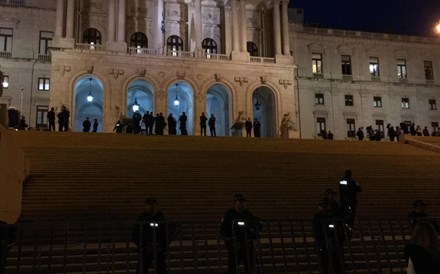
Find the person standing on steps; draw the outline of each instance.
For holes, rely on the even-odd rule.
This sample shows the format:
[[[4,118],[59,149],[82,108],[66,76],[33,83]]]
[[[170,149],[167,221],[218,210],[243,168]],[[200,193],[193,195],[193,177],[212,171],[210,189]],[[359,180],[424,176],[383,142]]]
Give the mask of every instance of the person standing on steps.
[[[202,112],[202,115],[200,117],[200,122],[199,125],[200,123],[201,134],[199,135],[203,136],[206,136],[206,125],[208,118],[206,117],[204,112]]]
[[[214,115],[215,114],[211,114],[211,117],[209,119],[208,124],[210,131],[210,135],[213,137],[217,136],[216,135],[216,119]]]

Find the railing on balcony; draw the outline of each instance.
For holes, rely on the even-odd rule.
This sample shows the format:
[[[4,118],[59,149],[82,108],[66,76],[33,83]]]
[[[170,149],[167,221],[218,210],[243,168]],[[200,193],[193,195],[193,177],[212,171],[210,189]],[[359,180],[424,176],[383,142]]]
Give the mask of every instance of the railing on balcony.
[[[133,233],[134,222],[115,222],[109,223],[83,222],[85,223],[23,224],[18,226],[16,245],[10,249],[7,260],[6,273],[110,273],[130,273],[136,269],[139,259],[136,246],[131,240],[138,234],[138,239],[145,239],[147,235]],[[245,233],[245,239],[252,251],[249,261],[257,269],[255,273],[319,273],[319,261],[312,230],[312,220],[258,220],[259,232],[248,238]],[[410,239],[411,227],[408,219],[400,220],[359,220],[354,227],[354,233],[351,240],[342,240],[343,248],[343,266],[351,273],[405,273],[404,245]],[[166,230],[167,254],[166,264],[170,273],[226,273],[228,257],[226,248],[220,234],[219,223],[189,223],[158,224]],[[149,224],[138,224],[146,228],[158,226]],[[150,240],[157,239],[158,234],[153,233]],[[335,225],[338,220],[332,220]]]
[[[51,56],[48,54],[38,54],[38,60],[46,62],[50,62],[51,60]]]
[[[142,48],[129,47],[128,50],[129,55],[140,55],[155,56],[159,55],[159,54],[158,50],[154,49]]]
[[[229,55],[223,54],[217,54],[202,52],[202,58],[212,60],[223,60],[227,61],[231,59],[230,58]]]
[[[258,63],[267,63],[274,64],[275,62],[275,58],[261,57],[259,57],[251,56],[250,59],[251,62]]]
[[[12,52],[0,51],[0,58],[12,58]]]
[[[194,52],[182,51],[168,50],[167,52],[167,56],[169,56],[179,58],[194,58],[195,56]]]
[[[106,47],[104,45],[96,44],[78,43],[75,44],[75,48],[76,50],[87,51],[106,51]]]
[[[0,5],[4,5],[19,6],[24,6],[26,5],[26,1],[24,0],[0,0]]]

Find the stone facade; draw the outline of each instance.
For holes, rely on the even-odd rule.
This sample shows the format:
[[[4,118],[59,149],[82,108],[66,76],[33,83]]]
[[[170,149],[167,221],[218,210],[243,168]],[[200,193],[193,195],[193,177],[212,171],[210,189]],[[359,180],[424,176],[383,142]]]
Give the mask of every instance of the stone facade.
[[[71,112],[71,129],[80,132],[83,119],[87,116],[98,119],[100,124],[99,132],[111,132],[116,121],[132,115],[131,107],[139,102],[141,113],[148,111],[179,116],[182,111],[188,112],[190,134],[199,135],[198,118],[202,112],[216,114],[221,135],[232,136],[230,128],[237,118],[257,118],[263,121],[263,137],[319,138],[318,119],[321,127],[334,132],[336,139],[351,139],[353,129],[370,126],[382,129],[389,123],[412,122],[432,129],[440,120],[440,114],[437,109],[440,72],[436,67],[440,62],[438,51],[439,41],[435,39],[362,32],[302,27],[302,10],[287,10],[288,1],[232,0],[228,1],[200,0],[162,0],[132,1],[120,0],[98,1],[55,0],[44,7],[34,1],[22,1],[24,5],[14,6],[18,1],[0,5],[0,28],[13,30],[12,49],[0,52],[0,69],[9,79],[9,86],[4,92],[0,103],[20,109],[32,127],[45,125],[45,108],[67,106]],[[52,32],[50,56],[41,52],[42,33]],[[281,128],[285,117],[289,117],[289,134],[283,134]],[[312,62],[317,62],[316,55],[320,58],[322,71],[313,72]],[[368,68],[377,60],[378,76],[372,76]],[[397,74],[398,62],[403,62],[399,68],[405,70],[405,77],[399,78]],[[44,79],[50,79],[50,90],[44,90]],[[94,96],[93,102],[86,102],[87,93]],[[341,58],[349,58],[345,61],[343,75]],[[180,105],[173,105],[174,99],[179,99]],[[431,76],[425,76],[425,70],[430,70]]]

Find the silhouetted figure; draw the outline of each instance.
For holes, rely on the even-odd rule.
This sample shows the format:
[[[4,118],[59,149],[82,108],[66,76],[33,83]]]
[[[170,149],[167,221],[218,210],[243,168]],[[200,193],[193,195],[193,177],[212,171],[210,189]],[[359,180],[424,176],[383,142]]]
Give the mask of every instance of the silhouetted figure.
[[[423,130],[423,136],[430,136],[430,134],[428,128],[425,126]]]
[[[359,141],[362,141],[364,138],[364,134],[363,129],[364,128],[360,127],[357,132],[356,135]]]
[[[399,126],[396,126],[395,135],[396,133],[396,139],[399,143],[402,134],[401,130]]]
[[[416,128],[414,123],[413,122],[410,126],[410,133],[412,136],[416,136],[417,132],[416,133]]]
[[[327,136],[327,137],[329,140],[333,140],[334,136],[332,132],[329,130]]]
[[[253,124],[254,133],[254,137],[258,137],[262,136],[260,134],[261,124],[257,118],[255,118]]]
[[[200,117],[200,122],[201,136],[206,136],[206,126],[208,118],[206,116],[204,112],[202,112],[202,115]]]
[[[344,176],[340,179],[339,184],[340,205],[342,210],[347,213],[346,221],[351,230],[353,227],[356,213],[357,205],[357,193],[362,191],[362,190],[358,183],[352,179],[352,174],[351,170],[346,170]]]
[[[186,112],[182,112],[182,114],[179,118],[179,122],[180,122],[179,128],[181,132],[181,135],[188,135],[187,128],[186,130],[187,117],[185,113]]]
[[[396,132],[393,126],[390,126],[388,130],[388,137],[389,137],[391,142],[394,142],[396,138]]]
[[[430,222],[419,222],[415,227],[410,242],[405,245],[404,252],[407,265],[407,269],[405,273],[412,274],[436,274],[440,273],[440,245],[438,233]]]
[[[63,129],[64,127],[64,131],[68,131],[69,129],[70,112],[68,108],[64,107],[63,124],[64,124]]]
[[[155,122],[155,134],[158,135],[163,135],[165,126],[166,125],[165,122],[164,118],[162,114],[157,113],[156,115]]]
[[[27,125],[26,120],[24,116],[21,116],[21,118],[19,122],[18,130],[26,130],[27,126],[28,128],[28,123]]]
[[[122,133],[123,128],[123,124],[118,120],[114,127],[113,131],[116,131],[116,133]]]
[[[175,118],[174,118],[172,113],[170,113],[167,119],[168,123],[168,134],[171,135],[176,135],[177,133],[176,126],[177,128],[177,122]]]
[[[408,215],[412,228],[414,228],[417,223],[421,222],[425,222],[427,221],[431,223],[435,229],[437,233],[440,233],[440,228],[436,220],[434,219],[429,218],[428,213],[427,215],[426,208],[427,204],[422,200],[415,200],[413,203],[413,211]]]
[[[148,111],[144,114],[144,116],[143,118],[146,129],[146,134],[148,135],[152,135],[153,128],[154,124],[154,120],[155,120],[152,113]]]
[[[314,215],[312,223],[313,231],[313,235],[315,239],[315,245],[319,257],[321,273],[324,274],[332,273],[337,274],[341,274],[345,273],[344,266],[343,244],[345,236],[344,235],[344,224],[342,219],[334,213],[331,206],[328,201],[324,201],[319,204],[319,211]]]
[[[82,127],[83,125],[83,129],[82,131],[86,133],[90,132],[91,124],[90,119],[89,121],[89,117],[85,117],[87,118],[83,121]]]
[[[139,262],[137,270],[137,273],[142,274],[146,274],[154,261],[156,269],[152,272],[158,274],[163,274],[167,273],[166,264],[166,256],[167,246],[169,242],[167,238],[167,225],[165,217],[163,213],[157,209],[157,199],[154,197],[150,197],[145,200],[146,205],[146,209],[138,218],[134,227],[132,235],[132,240],[137,246],[139,257]]]
[[[17,227],[14,225],[7,224],[7,223],[1,220],[0,221],[0,272],[1,274],[5,273],[5,270],[7,254],[14,244],[16,240],[17,235]]]
[[[212,136],[216,136],[216,119],[214,115],[215,114],[211,114],[211,116],[208,121],[208,125],[210,130],[210,135]]]
[[[325,140],[329,139],[328,138],[327,132],[324,130],[322,130],[321,133],[322,138]]]
[[[51,107],[51,110],[47,113],[48,125],[48,130],[51,131],[55,131],[55,119],[56,115],[55,114],[54,107]]]
[[[92,132],[96,133],[98,129],[99,125],[98,121],[95,117],[93,124],[93,128]]]
[[[140,123],[142,119],[142,115],[137,111],[133,114],[132,120],[133,126],[133,133],[136,134],[140,134],[141,130],[141,126]]]
[[[253,129],[252,120],[251,122],[250,118],[248,118],[245,123],[244,125],[246,130],[246,137],[251,137],[252,127]]]
[[[224,215],[221,225],[221,236],[225,243],[228,253],[228,274],[234,274],[239,272],[238,269],[240,264],[243,264],[246,273],[255,273],[255,266],[256,260],[254,252],[254,240],[257,239],[258,234],[261,229],[261,225],[259,222],[246,207],[245,204],[246,200],[243,195],[238,193],[233,198],[233,208],[227,210]]]

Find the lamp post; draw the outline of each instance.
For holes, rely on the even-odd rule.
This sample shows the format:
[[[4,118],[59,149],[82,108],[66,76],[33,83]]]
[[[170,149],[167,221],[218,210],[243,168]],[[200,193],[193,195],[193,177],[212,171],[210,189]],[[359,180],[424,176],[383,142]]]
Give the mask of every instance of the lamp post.
[[[177,94],[179,90],[178,83],[174,84],[176,85],[176,97],[173,103],[174,103],[174,106],[178,107],[180,104],[180,102],[178,98]]]
[[[138,102],[136,97],[134,103],[132,107],[133,112],[135,112],[139,111],[140,105],[139,106]]]

